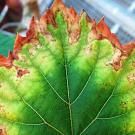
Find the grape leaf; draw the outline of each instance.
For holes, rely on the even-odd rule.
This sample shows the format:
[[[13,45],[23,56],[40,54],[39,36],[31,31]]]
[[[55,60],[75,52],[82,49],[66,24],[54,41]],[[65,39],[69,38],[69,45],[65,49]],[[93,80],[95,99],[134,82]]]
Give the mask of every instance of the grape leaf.
[[[61,0],[55,0],[51,8],[46,11],[39,21],[32,18],[29,30],[26,37],[22,37],[17,34],[13,52],[9,53],[8,57],[0,56],[0,130],[0,134],[5,135],[88,135],[135,135],[135,69],[135,62],[134,41],[124,46],[121,45],[117,37],[113,34],[105,23],[103,17],[99,23],[97,23],[93,20],[91,20],[84,11],[78,15],[73,8],[68,8],[63,4]]]

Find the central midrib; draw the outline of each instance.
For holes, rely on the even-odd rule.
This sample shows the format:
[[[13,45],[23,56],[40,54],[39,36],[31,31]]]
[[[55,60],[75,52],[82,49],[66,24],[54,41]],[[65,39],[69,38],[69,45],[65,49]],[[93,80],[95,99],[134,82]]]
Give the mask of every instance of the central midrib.
[[[70,96],[69,83],[68,76],[67,63],[65,60],[65,67],[66,81],[67,86],[68,98],[68,102],[69,112],[70,118],[70,122],[71,126],[70,124],[71,128],[71,134],[73,135],[73,128],[72,115],[71,105]]]
[[[70,118],[70,122],[71,134],[71,135],[75,134],[73,132],[73,127],[72,114],[71,107],[70,94],[69,83],[68,74],[67,61],[65,57],[65,50],[62,42],[63,55],[64,63],[65,74],[66,82],[67,91],[68,97],[68,105]]]

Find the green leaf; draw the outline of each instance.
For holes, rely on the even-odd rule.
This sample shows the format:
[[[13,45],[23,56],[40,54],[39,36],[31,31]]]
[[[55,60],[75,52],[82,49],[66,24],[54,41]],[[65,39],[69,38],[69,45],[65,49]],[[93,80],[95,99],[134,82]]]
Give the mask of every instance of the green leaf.
[[[135,75],[134,60],[135,62],[134,42],[124,47],[118,45],[120,45],[117,38],[109,31],[105,23],[101,22],[97,24],[90,20],[84,12],[79,16],[78,16],[73,9],[66,8],[60,0],[56,0],[51,9],[47,11],[45,15],[38,22],[33,19],[29,30],[26,37],[17,36],[14,49],[11,57],[2,59],[0,70],[0,134],[5,135],[135,135]],[[9,61],[12,66],[6,66]],[[67,16],[70,18],[68,21]]]

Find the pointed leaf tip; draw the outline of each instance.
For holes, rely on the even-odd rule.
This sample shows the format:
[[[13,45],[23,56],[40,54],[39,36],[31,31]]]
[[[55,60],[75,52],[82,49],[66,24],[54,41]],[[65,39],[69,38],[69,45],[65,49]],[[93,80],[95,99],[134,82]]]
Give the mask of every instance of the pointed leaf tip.
[[[33,16],[30,22],[29,29],[26,34],[27,36],[28,38],[28,36],[35,37],[35,36],[37,29],[36,30],[37,26],[37,23],[35,17]]]
[[[19,34],[17,34],[14,46],[14,53],[16,53],[20,50],[21,50],[23,45],[26,40],[27,43],[26,39],[28,38],[24,37],[23,37]]]
[[[17,35],[14,47],[14,52],[13,50],[14,57],[18,58],[17,57],[17,53],[22,47],[25,43],[30,42],[31,39],[36,39],[39,32],[42,33],[46,33],[47,31],[48,30],[44,27],[48,24],[52,24],[55,27],[57,27],[57,24],[55,20],[55,16],[56,12],[60,10],[61,11],[63,12],[65,21],[67,21],[68,25],[69,39],[70,43],[73,43],[77,41],[80,35],[81,31],[79,24],[79,22],[81,15],[79,16],[73,7],[67,8],[62,0],[54,0],[54,1],[50,9],[49,9],[45,12],[44,16],[41,17],[40,21],[37,21],[34,16],[32,18],[30,24],[29,29],[27,32],[26,37],[23,37],[18,34]],[[92,27],[92,31],[93,37],[99,40],[102,39],[106,38],[107,39],[117,48],[125,52],[126,52],[127,49],[127,53],[131,52],[131,49],[132,51],[134,47],[133,43],[127,44],[127,46],[123,48],[119,40],[115,34],[111,33],[110,29],[104,20],[104,17],[100,20],[98,24],[96,24],[96,21],[91,19],[87,14],[86,17],[87,21],[91,23]]]
[[[61,0],[54,0],[54,1],[50,9],[53,11],[54,14],[57,10],[65,11],[66,9],[66,7],[63,1]]]
[[[104,37],[102,38],[106,38],[111,42],[112,42],[113,45],[120,49],[122,48],[122,46],[119,40],[115,34],[113,33],[111,33],[110,29],[106,23],[105,24],[104,16],[99,22],[96,27],[97,31]]]
[[[55,28],[57,25],[55,19],[54,12],[53,14],[52,10],[48,9],[45,13],[43,17],[42,15],[42,21],[43,19],[45,23],[50,24],[52,24]]]
[[[77,15],[77,13],[73,7],[70,7],[69,12],[70,12],[72,16],[76,17]]]

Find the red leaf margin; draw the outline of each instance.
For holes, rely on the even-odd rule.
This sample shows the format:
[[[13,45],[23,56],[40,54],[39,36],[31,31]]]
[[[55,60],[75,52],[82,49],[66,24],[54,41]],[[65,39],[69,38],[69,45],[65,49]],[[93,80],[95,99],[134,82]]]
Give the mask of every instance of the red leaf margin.
[[[36,38],[38,32],[47,33],[46,28],[47,24],[51,24],[55,27],[57,27],[57,25],[55,21],[55,16],[56,12],[60,10],[63,12],[64,16],[64,17],[68,23],[68,24],[73,23],[79,22],[79,18],[81,17],[81,13],[79,16],[73,7],[69,8],[66,7],[62,1],[63,0],[54,0],[54,2],[51,8],[47,10],[43,16],[41,17],[39,21],[38,21],[34,19],[36,18],[32,17],[29,29],[26,34],[26,37],[22,37],[21,35],[17,34],[14,46],[13,52],[9,52],[8,57],[6,57],[2,55],[0,55],[0,66],[3,66],[7,68],[11,68],[13,65],[13,61],[16,59],[18,59],[18,53],[22,48],[25,44],[25,43],[29,43],[31,40]],[[107,25],[104,20],[104,17],[97,23],[93,20],[87,16],[88,19],[86,20],[91,23],[92,23],[92,31],[94,35],[94,38],[100,40],[104,39],[108,39],[112,44],[114,48],[118,48],[122,53],[122,55],[126,56],[130,54],[135,47],[135,43],[134,41],[126,44],[126,45],[122,46],[117,36],[113,33],[111,33],[110,29]]]

